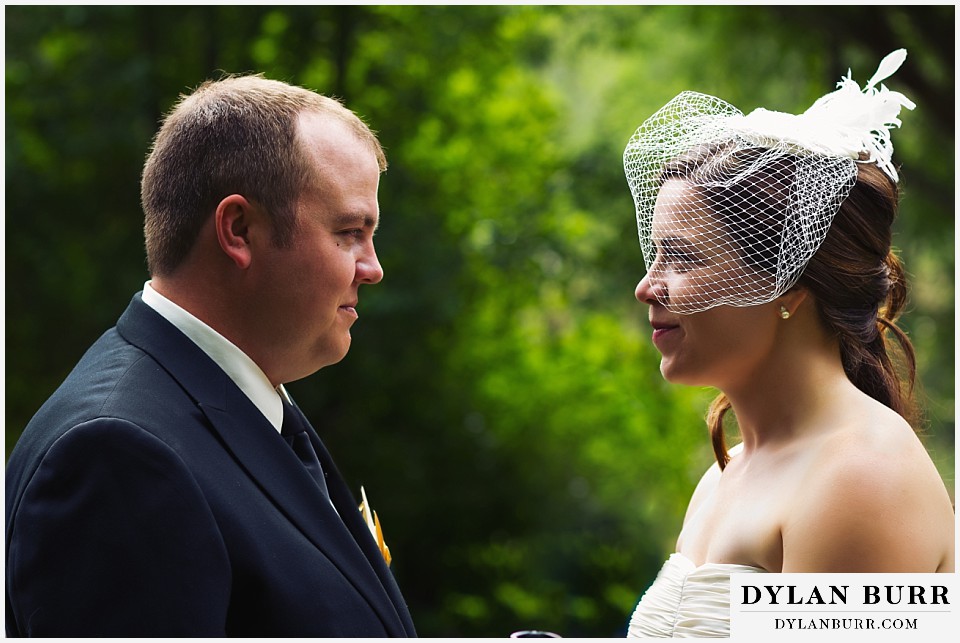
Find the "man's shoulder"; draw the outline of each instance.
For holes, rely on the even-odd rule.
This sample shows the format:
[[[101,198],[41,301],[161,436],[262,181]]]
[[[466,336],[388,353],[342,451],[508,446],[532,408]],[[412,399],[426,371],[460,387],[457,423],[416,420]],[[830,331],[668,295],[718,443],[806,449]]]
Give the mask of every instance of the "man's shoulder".
[[[87,350],[67,377],[50,398],[44,406],[56,408],[70,406],[65,402],[74,401],[82,408],[87,408],[94,414],[112,398],[143,385],[146,381],[168,377],[151,356],[142,349],[128,342],[118,333],[116,328],[112,328],[105,333]]]
[[[178,402],[187,399],[171,376],[146,352],[123,339],[113,327],[103,334],[86,352],[60,385],[43,404],[24,429],[20,442],[42,452],[72,427],[101,418],[127,419],[137,424],[145,419],[174,413]]]

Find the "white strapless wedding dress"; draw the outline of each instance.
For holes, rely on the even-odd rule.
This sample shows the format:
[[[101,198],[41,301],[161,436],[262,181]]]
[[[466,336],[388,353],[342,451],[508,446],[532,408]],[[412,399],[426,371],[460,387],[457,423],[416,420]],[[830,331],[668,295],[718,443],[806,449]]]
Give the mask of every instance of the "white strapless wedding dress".
[[[764,573],[764,569],[745,565],[708,563],[698,566],[680,553],[673,553],[661,569],[653,583],[640,599],[629,624],[627,637],[673,638],[694,637],[708,638],[715,637],[729,637],[730,625],[729,613],[730,609],[729,587],[731,573]]]

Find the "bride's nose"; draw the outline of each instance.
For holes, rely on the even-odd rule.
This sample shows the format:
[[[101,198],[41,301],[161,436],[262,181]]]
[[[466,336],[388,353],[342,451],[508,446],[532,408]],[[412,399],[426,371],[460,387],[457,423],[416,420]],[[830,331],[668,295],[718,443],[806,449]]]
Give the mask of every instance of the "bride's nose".
[[[651,304],[657,302],[664,303],[666,295],[666,290],[664,285],[660,279],[652,278],[652,272],[649,271],[640,281],[635,290],[635,297],[640,303]]]

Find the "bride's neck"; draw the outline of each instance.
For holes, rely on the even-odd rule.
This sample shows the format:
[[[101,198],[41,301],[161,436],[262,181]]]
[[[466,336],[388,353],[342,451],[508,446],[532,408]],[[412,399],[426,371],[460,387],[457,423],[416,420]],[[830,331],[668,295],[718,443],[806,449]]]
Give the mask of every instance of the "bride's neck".
[[[731,403],[746,450],[791,440],[829,426],[830,422],[824,422],[855,389],[845,374],[838,352],[797,348],[761,373],[756,373],[736,389],[724,391]]]

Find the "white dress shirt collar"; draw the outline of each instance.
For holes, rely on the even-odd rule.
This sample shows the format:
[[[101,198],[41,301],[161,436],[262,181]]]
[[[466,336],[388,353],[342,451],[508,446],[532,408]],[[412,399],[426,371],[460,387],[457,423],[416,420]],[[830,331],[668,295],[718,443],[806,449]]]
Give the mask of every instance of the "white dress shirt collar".
[[[143,287],[142,301],[180,330],[210,357],[231,379],[261,412],[277,431],[281,429],[283,417],[282,397],[289,399],[282,385],[275,389],[260,367],[240,349],[212,328],[187,311],[165,297],[152,288],[148,280]]]

